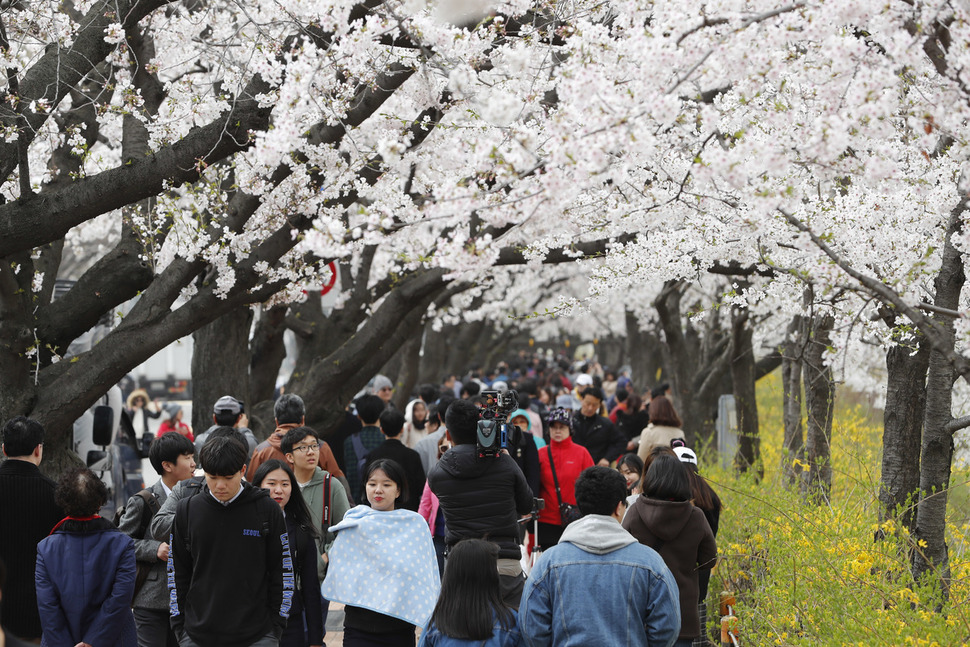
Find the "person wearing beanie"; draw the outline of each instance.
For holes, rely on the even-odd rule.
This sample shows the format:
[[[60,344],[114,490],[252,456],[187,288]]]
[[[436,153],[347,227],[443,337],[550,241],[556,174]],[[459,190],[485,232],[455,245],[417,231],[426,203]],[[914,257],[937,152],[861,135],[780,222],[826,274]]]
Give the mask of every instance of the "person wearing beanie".
[[[161,424],[158,429],[157,436],[159,437],[170,432],[176,432],[184,436],[190,441],[194,442],[195,439],[190,427],[182,421],[183,415],[183,411],[182,406],[173,402],[163,404],[163,410],[167,417]]]

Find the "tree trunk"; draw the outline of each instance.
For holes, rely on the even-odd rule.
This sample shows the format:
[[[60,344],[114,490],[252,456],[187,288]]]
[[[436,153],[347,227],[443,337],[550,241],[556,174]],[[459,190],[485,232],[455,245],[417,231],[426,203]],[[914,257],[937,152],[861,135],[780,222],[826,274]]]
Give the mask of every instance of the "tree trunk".
[[[738,423],[738,448],[735,460],[736,468],[742,473],[753,467],[757,470],[758,480],[763,476],[763,467],[760,462],[760,440],[758,414],[755,387],[755,364],[752,340],[753,332],[748,324],[749,320],[749,310],[745,308],[734,308],[732,320],[731,371]]]
[[[631,377],[633,385],[641,394],[649,389],[655,384],[663,381],[661,377],[667,375],[662,371],[663,361],[660,340],[654,332],[646,330],[641,330],[637,318],[631,311],[627,310],[625,314],[627,335],[626,355],[631,367]]]
[[[696,430],[692,417],[694,393],[690,372],[690,363],[688,359],[688,350],[681,321],[680,302],[687,285],[673,281],[667,281],[660,296],[655,303],[665,338],[665,348],[667,353],[666,364],[670,369],[670,381],[672,388],[673,401],[681,417],[687,445],[693,446],[696,436]]]
[[[669,370],[668,374],[673,391],[674,404],[683,422],[683,429],[687,443],[692,446],[699,440],[707,440],[714,435],[718,399],[722,392],[732,392],[732,388],[724,383],[729,374],[731,342],[729,334],[725,334],[717,317],[709,317],[702,332],[688,323],[685,327],[681,318],[681,301],[686,289],[686,283],[667,281],[661,294],[654,303],[657,310],[664,335],[664,364]]]
[[[917,512],[915,537],[926,544],[914,552],[913,576],[919,581],[933,570],[940,576],[943,600],[948,599],[950,574],[948,548],[945,540],[946,514],[953,448],[953,432],[949,426],[951,421],[952,389],[955,373],[953,365],[945,359],[944,350],[952,351],[955,340],[953,319],[944,315],[934,315],[940,325],[941,333],[948,347],[944,349],[933,348],[930,354],[926,385],[926,400],[920,461],[920,500]],[[935,280],[934,306],[955,311],[959,306],[959,297],[965,281],[962,256],[953,245],[952,236],[960,232],[963,213],[962,205],[951,213],[940,271]]]
[[[458,331],[449,327],[444,327],[441,331],[435,332],[430,322],[425,325],[423,351],[420,358],[418,380],[422,383],[429,383],[440,384],[443,380],[445,373],[452,372],[457,376],[463,367],[451,366],[446,364],[449,348],[449,334],[454,335]]]
[[[267,310],[261,310],[255,328],[250,346],[250,390],[249,401],[254,403],[272,399],[275,392],[277,378],[286,353],[284,342],[285,324],[288,306],[280,305]]]
[[[380,306],[359,330],[343,340],[339,347],[327,357],[318,359],[305,379],[302,395],[307,406],[306,418],[309,425],[326,434],[344,420],[345,410],[351,399],[410,337],[420,332],[421,323],[429,305],[446,287],[443,270],[435,269],[418,272],[402,280],[401,284],[389,293]]]
[[[213,406],[220,397],[228,394],[243,401],[250,394],[249,367],[249,335],[254,314],[249,306],[244,306],[236,309],[197,330],[193,334],[194,345],[191,370],[192,378],[192,427],[197,434],[211,426]]]
[[[830,334],[835,320],[829,315],[816,315],[812,320],[804,354],[805,392],[807,419],[805,454],[808,467],[802,476],[802,492],[808,501],[819,504],[830,499],[832,473],[830,443],[835,392],[831,368],[823,363],[823,353],[830,344]]]
[[[786,483],[791,487],[799,481],[801,467],[796,468],[795,461],[804,461],[804,443],[802,421],[802,360],[805,330],[805,317],[796,314],[792,319],[788,326],[782,362],[783,404],[784,438],[782,452],[782,470]]]
[[[449,349],[445,365],[457,371],[459,375],[463,375],[472,365],[481,363],[484,358],[478,356],[478,349],[480,345],[480,341],[487,329],[485,321],[477,321],[460,327]]]
[[[421,350],[424,333],[424,327],[420,327],[411,336],[400,349],[397,354],[401,357],[400,368],[394,382],[396,391],[394,397],[394,405],[403,413],[417,382]]]
[[[894,519],[912,535],[915,531],[915,511],[919,494],[921,438],[926,399],[926,380],[930,354],[927,342],[919,342],[919,351],[913,355],[912,348],[905,346],[892,346],[886,354],[887,378],[887,391],[884,418],[883,452],[880,494],[880,521]]]

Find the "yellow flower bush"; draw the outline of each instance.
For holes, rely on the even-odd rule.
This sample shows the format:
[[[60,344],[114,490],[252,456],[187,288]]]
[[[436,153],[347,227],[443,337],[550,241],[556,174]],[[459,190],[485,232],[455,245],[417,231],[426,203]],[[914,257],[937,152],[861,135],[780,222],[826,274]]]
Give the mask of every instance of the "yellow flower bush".
[[[788,489],[782,471],[782,388],[777,373],[758,382],[758,396],[764,477],[761,482],[719,465],[713,454],[706,454],[700,468],[724,502],[718,538],[720,561],[712,577],[708,602],[710,635],[719,637],[718,594],[722,589],[736,593],[741,645],[970,645],[970,468],[954,467],[949,496],[947,535],[951,572],[950,598],[940,614],[935,611],[940,598],[933,583],[916,584],[912,578],[907,555],[915,543],[893,520],[879,524],[879,481],[881,461],[882,413],[838,399],[832,435],[833,488],[830,503],[816,506],[804,503],[796,489]],[[877,530],[886,538],[875,542]]]

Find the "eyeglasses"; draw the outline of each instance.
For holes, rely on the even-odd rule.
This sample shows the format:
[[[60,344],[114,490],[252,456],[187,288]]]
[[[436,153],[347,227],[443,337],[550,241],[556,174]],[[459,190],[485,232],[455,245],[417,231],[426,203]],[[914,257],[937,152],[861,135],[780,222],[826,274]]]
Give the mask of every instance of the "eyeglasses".
[[[322,443],[318,443],[316,444],[296,446],[292,448],[292,452],[295,453],[307,452],[311,450],[318,451],[322,447]]]

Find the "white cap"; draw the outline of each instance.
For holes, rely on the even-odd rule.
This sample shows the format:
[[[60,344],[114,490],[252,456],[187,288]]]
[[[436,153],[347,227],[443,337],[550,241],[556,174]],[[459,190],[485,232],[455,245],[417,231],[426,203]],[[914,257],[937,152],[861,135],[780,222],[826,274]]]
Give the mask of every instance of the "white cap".
[[[687,463],[698,464],[697,457],[694,451],[689,448],[683,446],[673,447],[673,450],[680,460],[682,462]]]
[[[593,385],[593,378],[589,375],[584,373],[577,376],[575,382],[577,386],[589,386]]]

